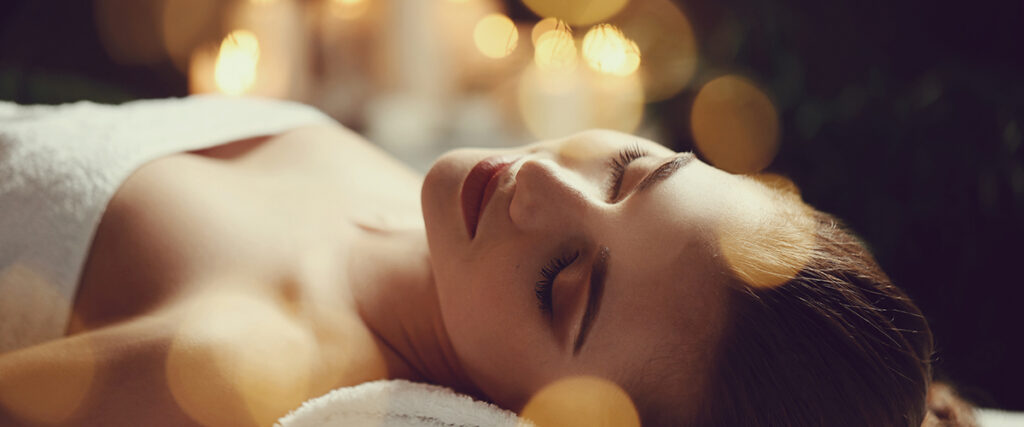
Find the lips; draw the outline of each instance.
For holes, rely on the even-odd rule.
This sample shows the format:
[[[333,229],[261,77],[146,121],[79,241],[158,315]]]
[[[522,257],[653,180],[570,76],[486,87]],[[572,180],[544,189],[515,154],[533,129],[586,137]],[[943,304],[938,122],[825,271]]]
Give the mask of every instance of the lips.
[[[463,216],[470,239],[474,238],[480,218],[487,204],[499,183],[497,177],[516,159],[502,156],[492,156],[482,160],[474,166],[465,179],[461,191],[461,197]]]

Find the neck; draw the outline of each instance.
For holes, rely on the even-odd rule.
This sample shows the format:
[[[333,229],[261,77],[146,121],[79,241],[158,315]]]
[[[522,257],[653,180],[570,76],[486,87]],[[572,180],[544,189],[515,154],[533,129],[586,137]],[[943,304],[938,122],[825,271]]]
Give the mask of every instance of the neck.
[[[446,386],[463,393],[480,396],[478,391],[465,374],[452,347],[442,318],[431,265],[425,232],[421,227],[409,230],[393,231],[368,230],[357,239],[351,248],[348,269],[354,303],[360,316],[375,338],[386,363],[390,378],[424,382]]]

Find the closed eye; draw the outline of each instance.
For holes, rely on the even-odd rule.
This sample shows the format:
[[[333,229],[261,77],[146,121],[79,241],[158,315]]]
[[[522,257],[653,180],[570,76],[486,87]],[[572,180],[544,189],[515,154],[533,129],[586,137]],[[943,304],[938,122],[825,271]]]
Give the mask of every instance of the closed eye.
[[[536,283],[534,288],[540,310],[550,318],[552,317],[553,301],[553,285],[559,273],[574,262],[579,256],[579,251],[576,251],[550,260],[548,264],[543,267],[541,271],[541,279]]]
[[[650,154],[638,145],[632,145],[624,149],[608,160],[608,166],[610,170],[610,176],[607,187],[607,199],[609,203],[614,203],[619,197],[625,172],[630,163],[638,159]]]

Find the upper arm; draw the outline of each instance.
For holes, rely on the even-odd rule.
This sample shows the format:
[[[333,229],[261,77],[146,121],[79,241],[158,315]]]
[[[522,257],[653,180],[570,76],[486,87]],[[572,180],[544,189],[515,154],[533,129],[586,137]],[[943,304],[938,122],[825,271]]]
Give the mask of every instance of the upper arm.
[[[0,425],[43,424],[108,425],[130,425],[132,420],[147,419],[170,425],[190,425],[194,424],[175,404],[165,385],[163,365],[169,343],[166,324],[152,319],[142,319],[77,335],[0,355]]]

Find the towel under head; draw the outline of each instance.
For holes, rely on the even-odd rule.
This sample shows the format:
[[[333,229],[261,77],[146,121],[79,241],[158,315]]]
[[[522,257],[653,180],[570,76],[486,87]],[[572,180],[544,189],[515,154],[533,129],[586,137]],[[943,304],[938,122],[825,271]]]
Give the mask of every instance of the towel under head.
[[[382,380],[362,384],[357,386],[340,388],[322,396],[310,400],[278,421],[277,427],[322,427],[337,426],[366,427],[451,427],[474,426],[515,427],[530,427],[534,425],[520,418],[514,413],[458,393],[444,387],[401,380]]]

